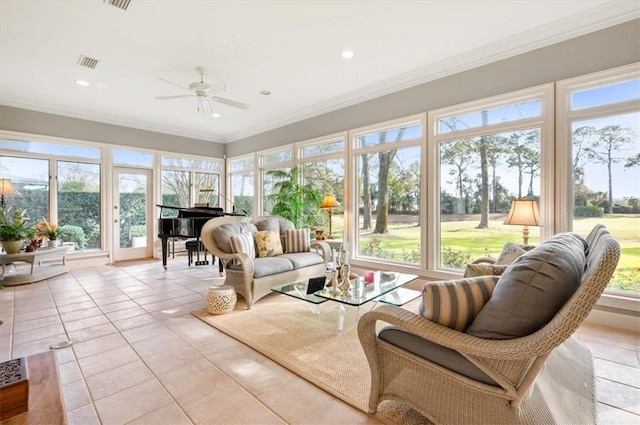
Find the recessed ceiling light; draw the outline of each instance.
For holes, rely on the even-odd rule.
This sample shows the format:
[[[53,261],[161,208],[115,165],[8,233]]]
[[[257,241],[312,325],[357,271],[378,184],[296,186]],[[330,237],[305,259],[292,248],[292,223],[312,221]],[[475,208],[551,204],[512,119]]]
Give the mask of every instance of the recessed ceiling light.
[[[261,89],[260,94],[263,95],[267,96],[271,94],[271,91],[267,90],[262,90]]]
[[[77,84],[84,87],[90,86],[90,83],[86,81],[82,80],[76,80],[76,84]]]
[[[212,113],[211,116],[215,118],[218,118],[222,116],[218,113]]]
[[[349,50],[346,50],[341,53],[342,58],[346,59],[350,59],[354,57],[355,53],[353,51]]]

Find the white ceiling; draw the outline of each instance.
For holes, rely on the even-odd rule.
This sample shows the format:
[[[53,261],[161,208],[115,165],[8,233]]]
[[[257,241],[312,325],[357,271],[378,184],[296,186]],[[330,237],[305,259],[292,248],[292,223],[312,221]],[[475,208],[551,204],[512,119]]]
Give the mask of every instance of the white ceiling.
[[[127,12],[97,0],[20,1],[0,0],[0,104],[212,141],[229,142],[460,71],[640,17],[640,4],[637,0],[471,1],[204,1],[132,0]],[[156,78],[161,77],[184,86],[199,79],[194,67],[207,67],[206,82],[225,81],[231,88],[220,96],[251,104],[247,111],[216,104],[220,119],[197,113],[195,97],[160,101],[154,96],[189,94]],[[75,64],[81,54],[101,60],[93,71]],[[356,54],[352,60],[341,59],[343,49],[353,49]],[[91,87],[81,87],[74,82],[79,79],[90,81]],[[269,97],[258,93],[264,89],[272,91]]]

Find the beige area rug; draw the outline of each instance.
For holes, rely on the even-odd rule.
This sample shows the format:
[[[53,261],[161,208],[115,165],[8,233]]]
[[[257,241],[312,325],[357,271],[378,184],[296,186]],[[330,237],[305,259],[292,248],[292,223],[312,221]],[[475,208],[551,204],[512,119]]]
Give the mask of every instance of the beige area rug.
[[[326,302],[320,305],[320,315],[311,311],[312,304],[283,295],[272,294],[262,299],[247,311],[243,300],[239,299],[235,311],[221,315],[209,315],[205,309],[192,312],[194,316],[245,344],[343,401],[367,413],[370,386],[370,373],[368,363],[357,336],[356,323],[357,316],[372,308],[366,305],[359,309],[347,307],[344,332],[336,333],[338,303]],[[383,402],[379,407],[376,417],[385,423],[406,424],[430,424],[428,420],[418,413],[395,402]]]

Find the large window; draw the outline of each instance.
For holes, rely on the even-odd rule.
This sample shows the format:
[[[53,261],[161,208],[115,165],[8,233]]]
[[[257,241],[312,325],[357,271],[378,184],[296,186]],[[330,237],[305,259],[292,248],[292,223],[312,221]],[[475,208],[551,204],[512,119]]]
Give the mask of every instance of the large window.
[[[543,146],[547,145],[546,153],[551,154],[550,126],[542,114],[544,102],[551,102],[550,87],[541,88],[435,111],[430,116],[435,155],[439,164],[437,179],[439,215],[434,227],[439,231],[435,240],[438,254],[434,260],[434,267],[445,270],[460,269],[476,258],[488,255],[497,256],[506,242],[511,241],[523,242],[522,227],[503,224],[514,199],[532,199],[542,208],[551,194],[547,193],[545,198],[541,197],[543,190],[542,173],[553,173],[551,163],[542,161]],[[540,227],[531,227],[528,244],[535,245],[541,241]]]
[[[559,221],[566,224],[567,229],[586,236],[596,223],[605,224],[621,245],[621,257],[616,271],[607,288],[612,291],[623,291],[628,294],[640,294],[640,185],[640,66],[636,65],[563,81],[558,84],[559,100],[558,110],[564,114],[558,137],[560,143],[559,158],[563,159],[567,177],[564,181],[570,183],[570,187],[565,187],[568,202],[565,209],[566,221],[560,216]]]
[[[253,155],[229,160],[228,169],[231,207],[238,212],[242,212],[252,217],[254,210],[255,186],[254,181],[255,173],[254,168],[255,160]]]
[[[376,128],[362,129],[353,133],[354,150],[356,161],[355,173],[357,184],[357,192],[352,208],[357,228],[356,253],[359,258],[409,264],[417,266],[421,264],[422,245],[420,212],[421,200],[421,166],[423,138],[423,124],[419,117],[411,121],[395,122]]]
[[[193,207],[196,203],[200,205],[205,204],[211,207],[216,207],[224,205],[220,191],[220,175],[222,167],[222,161],[212,160],[193,159],[185,157],[163,156],[161,160],[162,168],[161,174],[162,186],[162,205],[181,207]],[[170,217],[171,213],[168,209],[166,215]],[[172,212],[177,215],[177,210]]]
[[[275,150],[261,152],[258,154],[260,173],[260,182],[259,186],[262,189],[260,198],[261,200],[261,210],[263,215],[271,215],[274,202],[271,196],[275,194],[275,187],[276,183],[288,177],[292,167],[292,146],[281,147]]]

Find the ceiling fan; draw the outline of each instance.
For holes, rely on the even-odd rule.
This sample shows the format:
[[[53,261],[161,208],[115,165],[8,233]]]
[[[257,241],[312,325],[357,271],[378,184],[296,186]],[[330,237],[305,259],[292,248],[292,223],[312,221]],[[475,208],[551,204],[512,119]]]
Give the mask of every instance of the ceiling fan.
[[[200,74],[200,81],[191,83],[188,87],[185,87],[167,80],[158,76],[157,79],[172,85],[191,92],[192,94],[168,96],[159,96],[154,98],[161,100],[165,100],[183,98],[195,96],[197,99],[197,110],[208,115],[213,114],[213,108],[209,101],[211,101],[246,110],[249,109],[249,105],[244,103],[217,96],[217,94],[228,90],[227,83],[221,82],[212,85],[204,82],[204,77],[207,71],[202,67],[196,67],[196,71]]]

